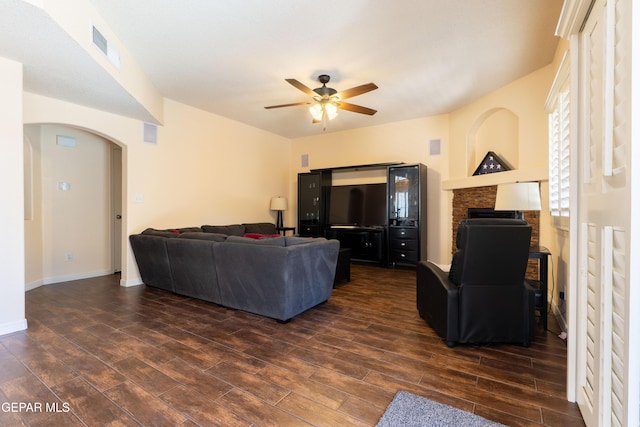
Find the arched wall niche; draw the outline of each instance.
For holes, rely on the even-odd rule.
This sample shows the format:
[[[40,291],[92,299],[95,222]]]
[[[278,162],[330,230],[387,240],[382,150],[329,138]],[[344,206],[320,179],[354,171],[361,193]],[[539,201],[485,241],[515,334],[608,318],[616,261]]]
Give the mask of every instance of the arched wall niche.
[[[518,169],[519,165],[519,120],[517,115],[510,110],[502,107],[497,107],[486,111],[478,117],[469,130],[467,138],[467,166],[468,176],[472,175],[488,151],[494,151],[511,169]]]

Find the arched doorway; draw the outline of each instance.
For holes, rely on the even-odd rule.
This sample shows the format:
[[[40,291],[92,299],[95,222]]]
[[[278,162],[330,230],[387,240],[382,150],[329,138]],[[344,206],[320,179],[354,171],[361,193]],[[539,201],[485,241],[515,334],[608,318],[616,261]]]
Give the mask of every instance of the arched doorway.
[[[121,211],[122,205],[122,166],[123,150],[118,144],[92,131],[71,126],[54,124],[29,124],[24,126],[25,150],[25,207],[29,205],[29,215],[25,215],[25,281],[27,290],[46,284],[110,274],[120,270],[123,251]]]

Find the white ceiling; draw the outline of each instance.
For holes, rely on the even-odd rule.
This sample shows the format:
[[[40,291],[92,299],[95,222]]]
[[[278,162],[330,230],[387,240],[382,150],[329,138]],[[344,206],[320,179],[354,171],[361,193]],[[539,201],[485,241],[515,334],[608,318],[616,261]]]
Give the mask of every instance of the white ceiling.
[[[232,119],[290,138],[322,133],[321,125],[313,124],[305,106],[266,110],[268,105],[307,101],[309,97],[283,80],[291,77],[312,88],[320,86],[315,80],[322,72],[331,75],[330,85],[339,91],[374,81],[380,89],[352,98],[348,102],[379,110],[374,117],[343,111],[328,125],[327,132],[382,124],[451,112],[504,85],[550,63],[558,41],[554,33],[563,2],[559,0],[329,0],[250,0],[234,1],[212,0],[90,0],[163,96]],[[73,41],[45,12],[21,0],[2,0],[0,7],[0,56],[24,63],[26,90],[129,116],[148,121],[148,113]]]

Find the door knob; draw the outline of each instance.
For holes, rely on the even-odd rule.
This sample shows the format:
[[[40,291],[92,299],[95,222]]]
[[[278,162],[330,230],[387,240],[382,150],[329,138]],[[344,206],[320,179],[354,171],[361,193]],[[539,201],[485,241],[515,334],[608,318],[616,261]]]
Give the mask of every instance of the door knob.
[[[120,219],[123,217],[119,214],[117,214],[116,217],[116,219]]]

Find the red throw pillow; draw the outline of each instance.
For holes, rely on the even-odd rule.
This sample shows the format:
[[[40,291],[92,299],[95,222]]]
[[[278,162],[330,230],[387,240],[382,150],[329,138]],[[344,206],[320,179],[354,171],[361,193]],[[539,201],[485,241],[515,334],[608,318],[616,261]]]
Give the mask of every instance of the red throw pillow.
[[[272,234],[252,233],[245,233],[244,236],[246,238],[259,239],[280,237],[280,234]]]

